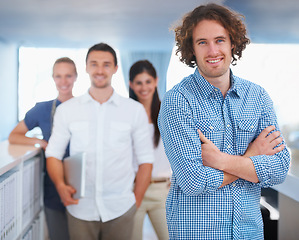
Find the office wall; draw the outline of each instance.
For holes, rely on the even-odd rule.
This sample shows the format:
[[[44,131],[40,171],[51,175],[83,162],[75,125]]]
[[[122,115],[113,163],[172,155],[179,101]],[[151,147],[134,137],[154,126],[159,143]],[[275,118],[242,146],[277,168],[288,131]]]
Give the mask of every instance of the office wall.
[[[2,43],[0,39],[0,141],[7,139],[10,132],[17,123],[17,117],[18,89],[17,85],[18,79],[18,47],[14,44],[3,42]]]

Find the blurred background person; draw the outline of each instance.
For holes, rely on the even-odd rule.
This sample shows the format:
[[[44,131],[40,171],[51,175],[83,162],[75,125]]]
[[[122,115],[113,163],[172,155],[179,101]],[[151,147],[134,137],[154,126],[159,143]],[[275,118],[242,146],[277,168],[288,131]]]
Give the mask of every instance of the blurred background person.
[[[170,165],[164,151],[163,144],[160,138],[160,133],[157,124],[157,120],[160,107],[160,101],[157,90],[157,86],[158,78],[154,66],[147,60],[142,60],[133,64],[130,69],[129,76],[130,83],[129,94],[130,98],[131,98],[142,103],[148,116],[149,127],[152,133],[152,137],[155,148],[155,160],[153,166],[151,183],[146,192],[143,200],[135,215],[133,234],[133,240],[138,240],[142,239],[144,219],[147,213],[159,240],[169,239],[166,220],[165,202],[169,190],[171,171]]]
[[[148,126],[148,119],[144,107],[139,102],[120,96],[110,84],[118,69],[116,51],[106,43],[98,43],[88,49],[86,57],[86,71],[90,79],[90,88],[84,95],[72,98],[58,108],[55,114],[53,131],[46,149],[47,165],[47,170],[66,208],[70,236],[71,240],[80,240],[85,239],[92,240],[127,240],[131,239],[136,209],[139,207],[151,179],[152,164],[154,160],[154,150]],[[70,155],[85,152],[86,156],[86,164],[85,193],[83,197],[75,199],[73,195],[77,190],[65,181],[64,167],[62,161],[64,152],[68,143],[70,143]],[[136,175],[133,166],[133,155],[138,163],[138,170]]]
[[[74,83],[77,78],[77,72],[75,64],[70,58],[64,57],[56,60],[53,67],[53,77],[58,93],[58,97],[53,100],[38,103],[30,110],[26,114],[24,120],[20,121],[12,131],[9,136],[9,142],[12,144],[40,145],[44,149],[46,148],[51,134],[54,114],[57,106],[73,97],[72,91]],[[44,205],[45,213],[49,236],[51,240],[68,240],[69,238],[67,219],[64,205],[63,205],[54,185],[49,177],[45,167],[44,190]],[[27,137],[26,133],[36,127],[40,127],[43,138],[41,139],[34,137]],[[64,158],[70,154],[67,148]]]

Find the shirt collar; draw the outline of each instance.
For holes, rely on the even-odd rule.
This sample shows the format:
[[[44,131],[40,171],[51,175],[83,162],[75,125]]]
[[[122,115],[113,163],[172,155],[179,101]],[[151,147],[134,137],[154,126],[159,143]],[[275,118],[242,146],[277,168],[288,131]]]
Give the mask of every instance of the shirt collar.
[[[228,93],[232,92],[230,93],[235,93],[236,95],[237,96],[241,98],[243,96],[244,92],[243,87],[242,89],[242,84],[240,80],[241,79],[234,75],[233,74],[231,70],[230,71],[230,76],[231,86],[228,92]]]
[[[118,95],[115,91],[114,89],[113,92],[111,96],[106,103],[111,103],[116,105],[117,106],[119,105],[121,101],[120,96],[121,95]],[[89,91],[87,92],[83,95],[82,94],[81,102],[83,103],[87,103],[93,101],[95,101],[89,93]]]
[[[198,68],[196,68],[194,75],[195,75],[195,79],[198,84],[199,90],[200,95],[204,97],[204,98],[208,98],[212,93],[216,89],[220,90],[211,84],[199,73]],[[228,89],[228,94],[230,93],[234,93],[239,97],[241,97],[243,93],[239,78],[234,75],[233,74],[231,70],[230,71],[230,76],[231,86],[229,90]]]
[[[195,80],[198,85],[199,93],[202,97],[206,99],[207,98],[211,95],[215,88],[212,84],[210,84],[199,72],[197,67],[194,74],[195,78]]]

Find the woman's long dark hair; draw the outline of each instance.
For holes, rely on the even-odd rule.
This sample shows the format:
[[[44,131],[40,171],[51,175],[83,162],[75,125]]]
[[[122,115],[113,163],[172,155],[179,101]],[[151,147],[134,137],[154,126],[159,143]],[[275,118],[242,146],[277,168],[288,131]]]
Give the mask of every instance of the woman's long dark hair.
[[[131,83],[137,75],[145,72],[152,76],[152,77],[156,79],[157,77],[156,71],[152,64],[147,60],[141,60],[136,62],[131,66],[129,74],[129,79]],[[156,86],[152,101],[151,108],[151,119],[154,125],[154,130],[155,128],[154,135],[154,143],[155,147],[157,147],[159,143],[160,137],[160,133],[158,127],[157,121],[160,108],[161,101],[160,101],[157,90]],[[139,101],[134,91],[129,87],[129,97],[137,101]]]

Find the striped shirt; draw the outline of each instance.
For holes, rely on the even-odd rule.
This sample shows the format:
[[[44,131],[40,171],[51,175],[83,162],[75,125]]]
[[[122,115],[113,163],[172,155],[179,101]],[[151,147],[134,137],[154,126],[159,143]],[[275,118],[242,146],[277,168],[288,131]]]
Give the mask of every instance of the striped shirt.
[[[283,182],[288,172],[290,161],[290,155],[287,148],[272,156],[263,155],[251,157],[260,183],[254,183],[241,179],[223,187],[219,188],[223,181],[223,171],[203,166],[201,155],[201,143],[197,132],[197,128],[223,152],[233,155],[243,155],[249,145],[267,126],[274,125],[279,130],[276,117],[271,99],[263,88],[255,84],[235,76],[231,72],[231,87],[224,98],[221,92],[202,77],[196,68],[195,73],[185,78],[171,90],[167,92],[162,102],[159,117],[159,127],[167,156],[170,162],[173,171],[172,182],[166,205],[167,217],[170,239],[214,239],[263,239],[263,222],[259,205],[261,191],[261,187],[269,187]]]

